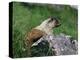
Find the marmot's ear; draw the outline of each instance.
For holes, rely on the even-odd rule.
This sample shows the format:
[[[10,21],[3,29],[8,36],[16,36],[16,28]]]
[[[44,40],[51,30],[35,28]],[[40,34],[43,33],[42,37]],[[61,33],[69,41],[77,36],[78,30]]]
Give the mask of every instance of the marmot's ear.
[[[47,22],[49,23],[53,21],[55,19],[52,17],[49,18],[51,19]]]
[[[54,20],[52,19],[51,19],[47,22],[50,23]]]

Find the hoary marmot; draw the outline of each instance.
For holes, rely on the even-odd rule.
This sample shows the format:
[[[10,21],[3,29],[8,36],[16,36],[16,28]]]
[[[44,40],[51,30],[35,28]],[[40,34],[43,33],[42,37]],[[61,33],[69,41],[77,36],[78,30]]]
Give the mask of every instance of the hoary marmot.
[[[51,17],[45,20],[38,26],[32,29],[28,34],[26,39],[28,43],[27,43],[29,47],[30,49],[31,47],[31,45],[35,42],[37,41],[42,37],[46,35],[52,34],[53,28],[60,26],[60,23],[58,19],[54,17]]]

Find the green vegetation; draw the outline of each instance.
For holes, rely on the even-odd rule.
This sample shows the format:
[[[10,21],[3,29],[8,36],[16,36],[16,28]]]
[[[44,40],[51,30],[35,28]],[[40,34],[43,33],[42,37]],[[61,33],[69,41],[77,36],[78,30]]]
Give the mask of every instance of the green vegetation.
[[[53,31],[54,34],[64,33],[70,35],[75,39],[77,39],[77,33],[78,35],[77,28],[77,10],[71,8],[70,6],[66,5],[62,6],[62,8],[60,9],[55,7],[55,9],[52,5],[48,4],[50,5],[42,5],[36,4],[38,5],[32,4],[27,4],[29,3],[25,4],[25,3],[14,2],[13,5],[13,57],[27,57],[27,53],[29,52],[25,51],[24,50],[24,45],[25,47],[24,42],[25,33],[26,35],[27,33],[28,32],[34,27],[38,25],[44,20],[48,18],[50,16],[56,16],[60,18],[60,21],[62,25],[58,28],[53,29],[54,33]],[[33,48],[32,51],[33,51],[38,55],[37,56],[41,56],[39,52],[41,51],[40,48],[38,49]],[[46,51],[41,53],[43,53],[42,56],[48,56],[46,55],[45,54],[48,48],[45,48],[44,51]],[[34,54],[32,55],[35,56],[37,55]]]

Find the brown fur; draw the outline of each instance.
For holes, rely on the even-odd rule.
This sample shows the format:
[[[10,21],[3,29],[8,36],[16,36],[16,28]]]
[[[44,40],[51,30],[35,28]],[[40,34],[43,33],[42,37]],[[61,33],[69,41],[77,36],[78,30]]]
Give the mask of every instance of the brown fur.
[[[27,39],[28,40],[30,45],[31,45],[38,40],[43,36],[47,34],[46,33],[40,30],[36,29],[32,29],[28,34]]]

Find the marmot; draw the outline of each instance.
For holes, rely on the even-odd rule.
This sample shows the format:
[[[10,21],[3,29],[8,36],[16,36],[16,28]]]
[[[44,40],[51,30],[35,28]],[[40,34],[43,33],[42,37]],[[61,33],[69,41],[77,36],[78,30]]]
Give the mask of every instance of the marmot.
[[[27,43],[29,47],[30,50],[32,44],[37,41],[42,37],[46,35],[52,34],[53,27],[54,28],[60,26],[60,23],[58,19],[53,17],[51,17],[45,20],[38,26],[32,29],[28,34],[26,39],[28,43]]]

